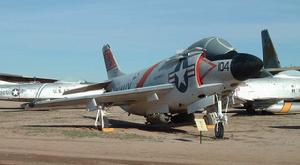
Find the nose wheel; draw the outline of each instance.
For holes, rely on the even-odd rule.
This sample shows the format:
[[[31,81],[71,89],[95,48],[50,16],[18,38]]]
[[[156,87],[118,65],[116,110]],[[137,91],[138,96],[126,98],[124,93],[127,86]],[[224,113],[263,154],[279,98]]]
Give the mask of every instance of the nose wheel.
[[[222,109],[222,97],[217,95],[216,94],[217,102],[217,120],[216,122],[214,132],[215,130],[215,136],[217,139],[221,139],[224,138],[224,134],[225,130],[224,127],[224,123],[227,123],[227,113],[229,102],[229,97],[227,97],[226,102],[225,115],[223,114]]]
[[[219,122],[215,124],[215,130],[214,128],[215,133],[215,137],[218,139],[220,139],[224,138],[224,127],[223,122]]]

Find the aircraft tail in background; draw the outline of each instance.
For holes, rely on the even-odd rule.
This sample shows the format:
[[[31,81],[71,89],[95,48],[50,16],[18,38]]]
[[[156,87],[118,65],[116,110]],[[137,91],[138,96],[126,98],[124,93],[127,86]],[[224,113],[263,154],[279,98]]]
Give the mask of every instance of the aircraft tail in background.
[[[262,43],[263,55],[264,68],[281,68],[280,62],[279,60],[273,44],[267,29],[263,30],[261,32]]]

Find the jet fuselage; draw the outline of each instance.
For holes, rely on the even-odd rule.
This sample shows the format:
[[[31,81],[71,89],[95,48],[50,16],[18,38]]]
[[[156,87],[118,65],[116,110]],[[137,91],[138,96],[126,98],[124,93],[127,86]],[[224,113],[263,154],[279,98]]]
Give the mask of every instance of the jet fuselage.
[[[174,60],[177,56],[172,57],[168,59],[155,64],[147,69],[128,75],[120,76],[112,79],[112,91],[116,91],[165,84],[174,84],[174,89],[165,96],[157,101],[153,102],[147,100],[134,104],[123,106],[123,109],[132,114],[144,115],[163,112],[168,113],[174,113],[186,111],[188,106],[189,105],[206,96],[209,96],[215,94],[225,95],[234,89],[244,76],[240,70],[244,70],[247,75],[247,70],[251,69],[251,73],[260,71],[259,64],[252,65],[251,62],[257,63],[259,59],[250,55],[240,55],[236,54],[229,59],[227,54],[219,55],[219,57],[212,60],[208,60],[206,53],[203,51],[198,51],[182,57],[177,57],[180,59]],[[203,87],[210,84],[220,84],[222,85],[214,88]],[[240,65],[241,62],[246,62],[242,65]],[[244,61],[245,56],[248,60]]]

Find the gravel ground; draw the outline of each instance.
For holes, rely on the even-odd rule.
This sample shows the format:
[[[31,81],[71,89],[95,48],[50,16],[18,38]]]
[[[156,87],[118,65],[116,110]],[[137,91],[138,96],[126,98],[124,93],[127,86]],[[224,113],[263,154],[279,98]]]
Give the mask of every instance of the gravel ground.
[[[242,111],[231,111],[228,125],[226,125],[225,139],[219,140],[215,139],[213,130],[204,133],[203,144],[199,144],[199,134],[196,128],[192,125],[179,126],[170,128],[166,126],[161,127],[145,126],[143,117],[133,115],[129,116],[117,107],[113,107],[109,112],[109,116],[110,122],[115,129],[110,133],[104,133],[93,127],[96,112],[90,112],[80,109],[64,110],[42,111],[23,111],[16,109],[9,109],[18,105],[15,103],[0,102],[0,106],[5,108],[0,109],[0,165],[7,164],[104,164],[299,164],[300,159],[299,155],[300,147],[300,114],[282,115],[261,115],[249,116]]]

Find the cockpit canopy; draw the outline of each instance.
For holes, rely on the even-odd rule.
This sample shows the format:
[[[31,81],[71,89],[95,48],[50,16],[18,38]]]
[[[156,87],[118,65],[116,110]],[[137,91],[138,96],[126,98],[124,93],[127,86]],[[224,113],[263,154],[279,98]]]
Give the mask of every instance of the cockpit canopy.
[[[196,49],[194,48],[198,47],[202,48],[206,50],[207,56],[208,58],[223,54],[225,54],[232,51],[236,51],[235,50],[230,43],[223,39],[218,37],[208,37],[196,42],[187,48],[187,50]]]

